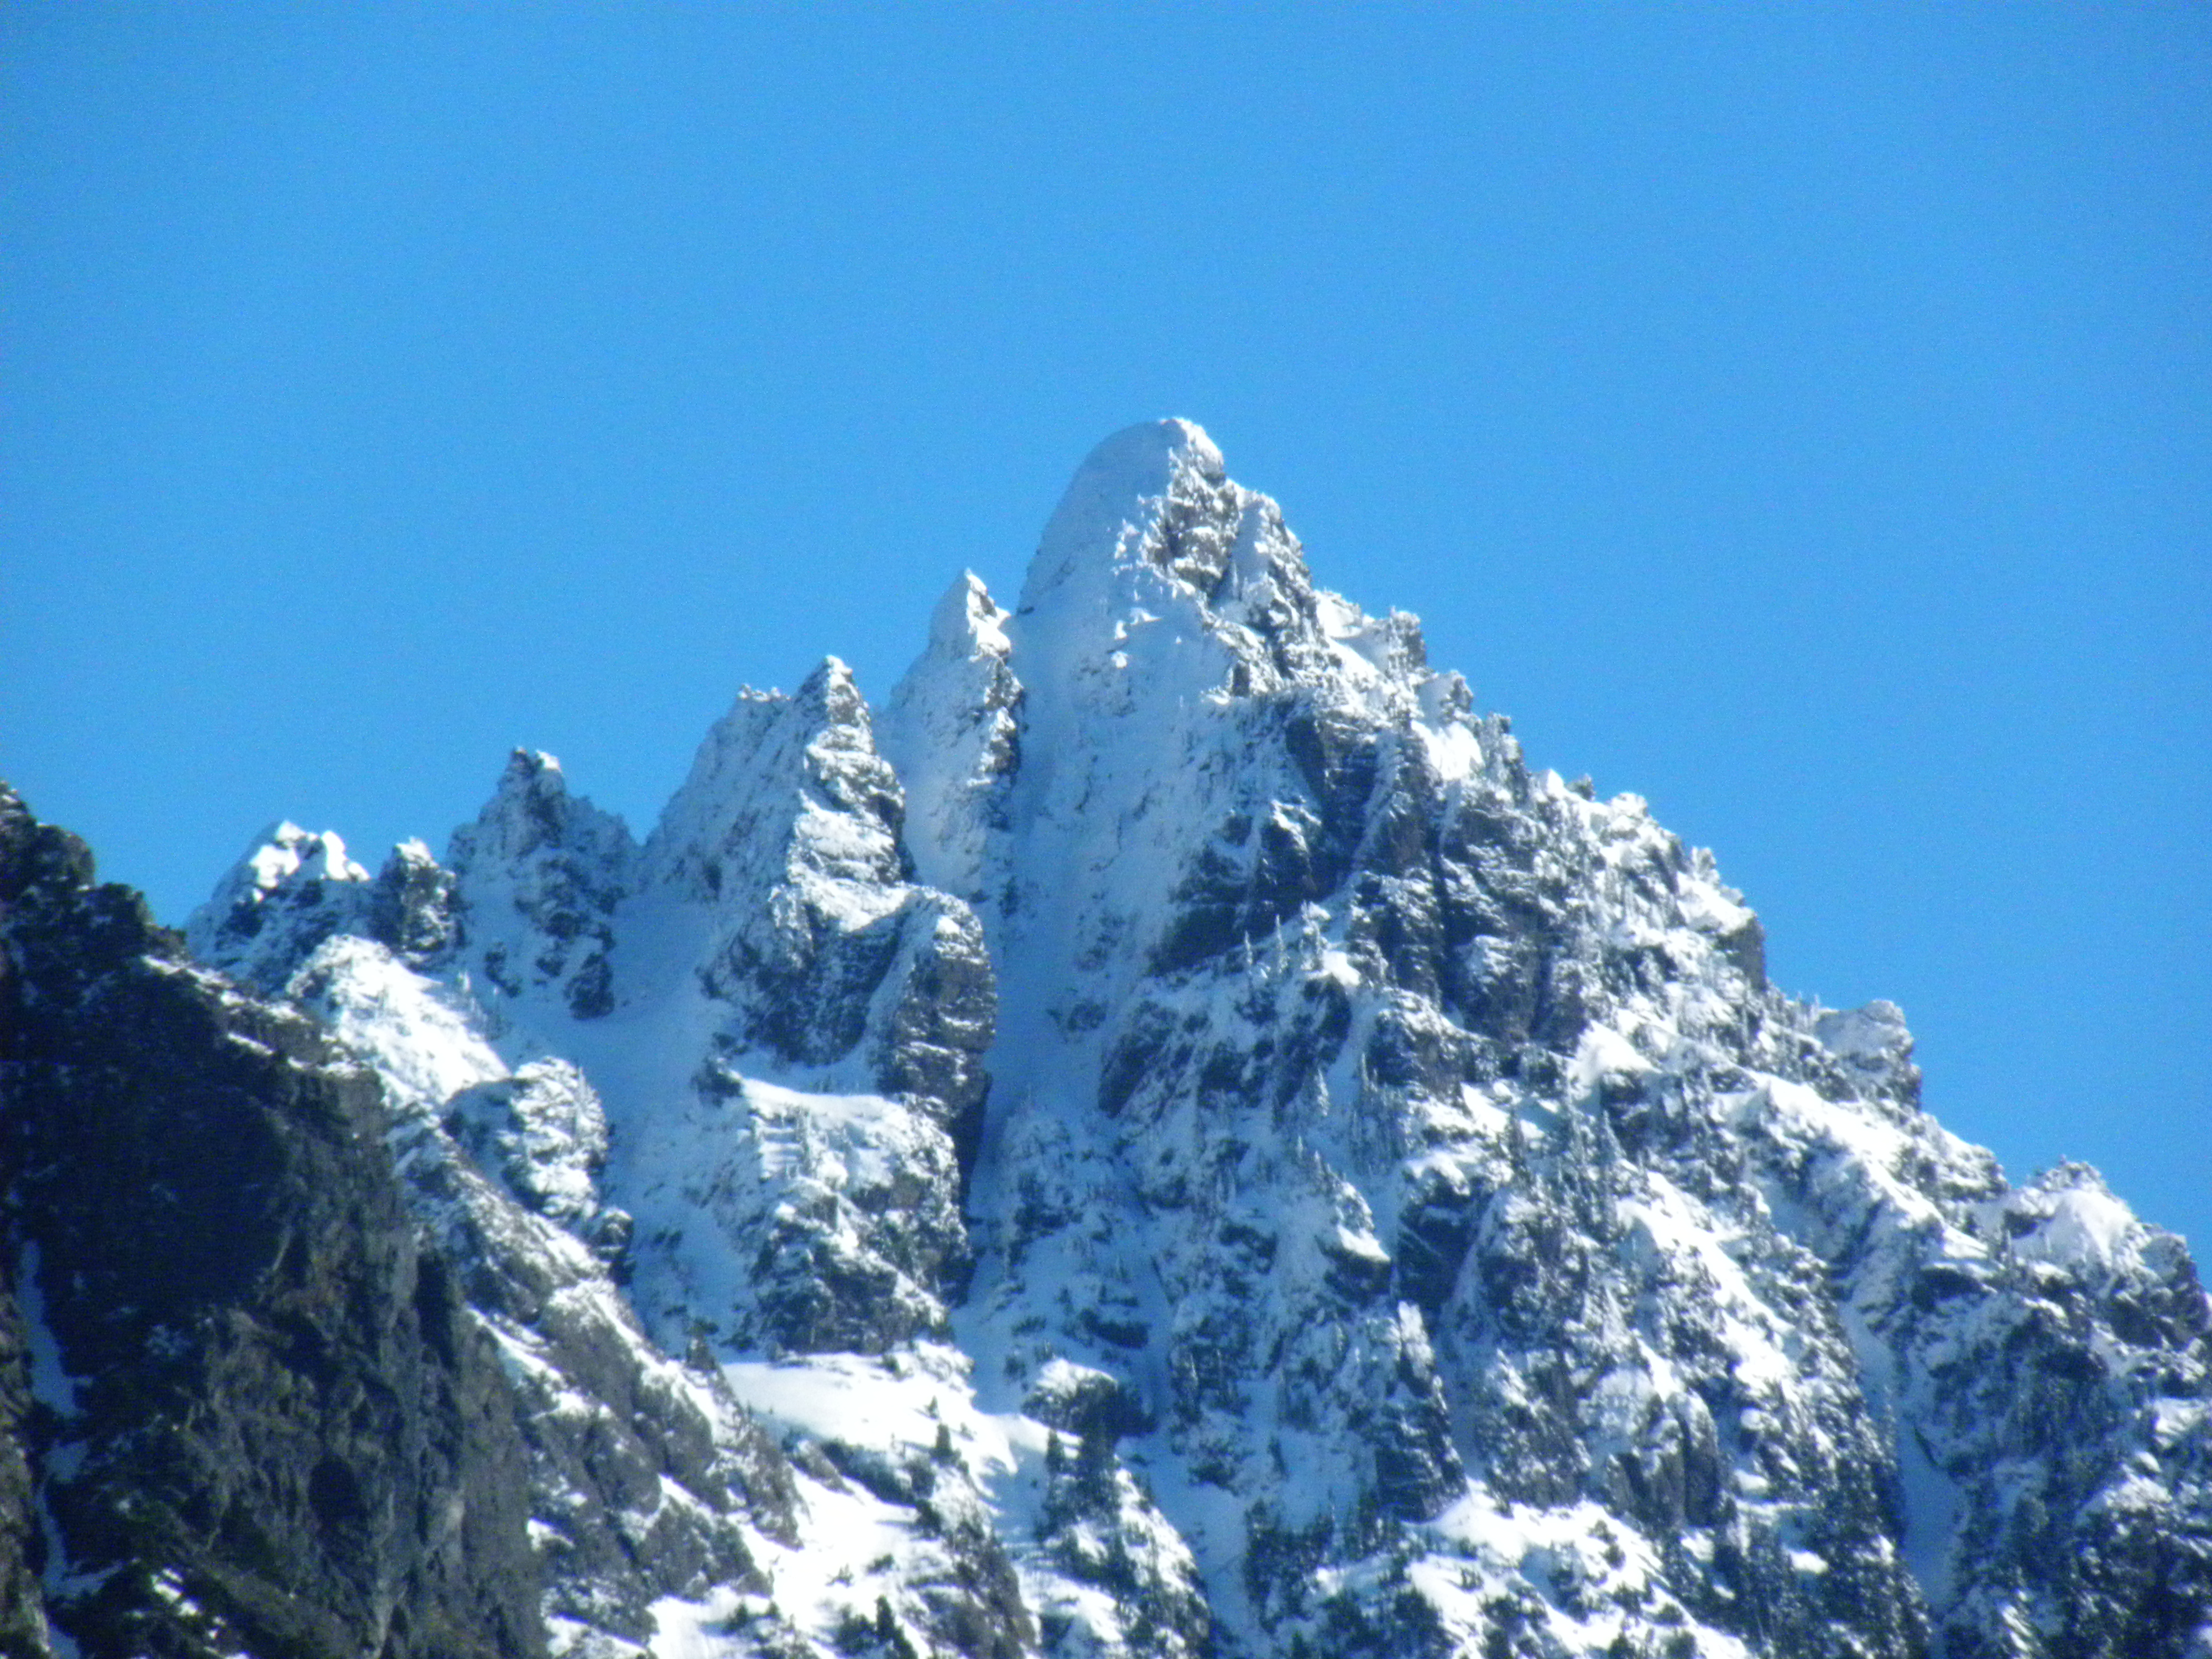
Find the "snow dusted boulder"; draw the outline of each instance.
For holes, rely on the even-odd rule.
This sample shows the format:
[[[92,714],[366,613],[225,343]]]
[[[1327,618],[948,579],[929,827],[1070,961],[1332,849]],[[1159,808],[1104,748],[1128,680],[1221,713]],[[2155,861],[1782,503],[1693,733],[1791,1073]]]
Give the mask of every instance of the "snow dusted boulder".
[[[425,968],[443,963],[456,940],[454,881],[452,873],[438,864],[423,842],[410,839],[395,846],[376,878],[368,920],[369,936],[384,943],[410,963]]]
[[[1838,1082],[1838,1097],[1866,1095],[1895,1099],[1903,1103],[1917,1104],[1921,1074],[1911,1060],[1915,1045],[1901,1010],[1893,1003],[1879,1000],[1859,1009],[1820,1012],[1813,1020],[1813,1033],[1820,1046],[1844,1068],[1845,1077]]]
[[[540,1060],[526,1063],[507,1076],[463,1089],[447,1098],[443,1109],[446,1127],[483,1171],[497,1176],[514,1200],[590,1243],[606,1260],[617,1279],[626,1278],[632,1222],[625,1213],[602,1202],[599,1188],[610,1142],[601,1102],[579,1071],[564,1060]]]

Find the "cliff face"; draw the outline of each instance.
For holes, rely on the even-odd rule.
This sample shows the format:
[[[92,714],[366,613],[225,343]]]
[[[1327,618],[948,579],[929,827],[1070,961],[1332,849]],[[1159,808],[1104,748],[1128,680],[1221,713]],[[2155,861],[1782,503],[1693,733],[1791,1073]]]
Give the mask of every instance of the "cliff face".
[[[2185,1250],[2072,1166],[2020,1188],[1921,1111],[1910,1033],[1891,1005],[1832,1012],[1769,985],[1756,915],[1632,796],[1605,802],[1524,764],[1509,725],[1425,662],[1418,625],[1320,590],[1274,503],[1235,483],[1201,431],[1169,421],[1110,438],[1078,471],[1011,611],[963,577],[879,714],[833,659],[794,694],[744,693],[643,842],[525,751],[441,861],[410,842],[372,877],[332,835],[276,829],[192,921],[198,969],[17,811],[10,834],[11,1142],[21,1316],[0,1322],[0,1395],[29,1461],[0,1464],[0,1522],[87,1652],[123,1651],[83,1610],[142,1580],[155,1617],[170,1534],[104,1534],[72,1504],[154,1515],[64,1431],[107,1376],[114,1429],[167,1423],[170,1280],[228,1261],[229,1330],[291,1329],[262,1307],[312,1236],[413,1312],[337,1346],[386,1382],[374,1437],[271,1360],[226,1362],[238,1402],[288,1401],[304,1531],[357,1584],[407,1587],[333,1601],[389,1643],[449,1616],[507,1651],[506,1619],[562,1654],[2179,1656],[2212,1651],[2212,1314]],[[111,1095],[107,1073],[156,1076],[177,1099],[261,1102],[212,1138],[169,1105],[122,1117],[98,1171],[170,1244],[97,1247],[68,1206],[94,1155],[61,1127]],[[233,1169],[305,1158],[326,1117],[357,1164],[320,1178],[319,1230],[252,1220],[292,1187]],[[458,1535],[407,1524],[408,1502],[483,1480]],[[257,1546],[197,1525],[202,1585],[240,1579]],[[402,1432],[423,1387],[456,1412],[439,1462]],[[341,1528],[333,1458],[389,1532]],[[289,1650],[364,1650],[352,1624]]]
[[[304,1015],[244,996],[192,962],[126,890],[94,886],[86,850],[0,794],[0,903],[5,903],[6,1247],[11,1292],[0,1402],[33,1481],[0,1468],[9,1641],[19,1652],[40,1650],[40,1607],[60,1651],[168,1655],[230,1653],[527,1654],[544,1650],[511,1391],[442,1259],[417,1249],[384,1142],[387,1120],[378,1081]]]

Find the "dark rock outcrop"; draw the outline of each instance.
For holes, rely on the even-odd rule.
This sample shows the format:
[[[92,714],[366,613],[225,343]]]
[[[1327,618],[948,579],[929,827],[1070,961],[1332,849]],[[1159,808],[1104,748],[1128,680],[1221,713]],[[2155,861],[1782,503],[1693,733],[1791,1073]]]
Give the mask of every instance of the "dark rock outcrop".
[[[95,885],[87,849],[0,788],[0,906],[6,908],[0,1003],[6,1090],[0,1133],[13,1305],[0,1323],[0,1402],[25,1461],[0,1462],[0,1625],[18,1651],[40,1651],[36,1607],[87,1656],[276,1655],[490,1659],[544,1651],[538,1569],[526,1534],[526,1475],[508,1387],[489,1345],[467,1315],[447,1261],[419,1246],[385,1152],[386,1115],[380,1085],[301,1015],[258,1001],[196,967],[128,889]],[[21,1501],[23,1474],[36,1481],[30,1533]],[[43,1597],[20,1595],[34,1565]]]

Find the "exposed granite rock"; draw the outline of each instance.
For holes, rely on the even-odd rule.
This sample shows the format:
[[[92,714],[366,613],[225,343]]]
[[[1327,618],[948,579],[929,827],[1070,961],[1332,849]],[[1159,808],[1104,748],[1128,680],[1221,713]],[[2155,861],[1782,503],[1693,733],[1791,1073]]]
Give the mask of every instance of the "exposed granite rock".
[[[980,926],[966,902],[914,882],[900,840],[905,803],[896,775],[876,750],[870,713],[847,668],[832,658],[790,696],[747,690],[710,732],[643,852],[641,902],[674,907],[696,967],[657,994],[669,1004],[695,997],[712,1036],[682,1099],[640,1126],[629,1177],[639,1184],[641,1296],[651,1321],[679,1305],[730,1349],[873,1352],[945,1329],[945,1300],[963,1284],[969,1256],[960,1200],[980,1137],[988,1079],[981,1059],[994,1037],[995,981]]]

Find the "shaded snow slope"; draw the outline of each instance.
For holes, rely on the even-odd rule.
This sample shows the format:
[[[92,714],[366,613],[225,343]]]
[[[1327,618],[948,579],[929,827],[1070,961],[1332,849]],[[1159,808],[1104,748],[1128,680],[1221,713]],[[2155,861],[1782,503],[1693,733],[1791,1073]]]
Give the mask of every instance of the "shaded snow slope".
[[[426,1234],[470,1268],[470,1297],[524,1394],[554,1647],[584,1653],[2177,1655],[2212,1650],[2206,1298],[2185,1251],[2073,1166],[2020,1188],[1920,1111],[1910,1033],[1891,1004],[1832,1012],[1769,986],[1757,915],[1632,795],[1603,801],[1524,764],[1509,725],[1425,662],[1419,626],[1317,588],[1276,504],[1233,482],[1203,431],[1164,421],[1110,437],[1076,473],[1011,611],[963,574],[879,718],[835,659],[793,694],[743,693],[642,847],[525,752],[441,867],[412,846],[370,881],[336,841],[283,827],[221,886],[192,933],[205,959],[317,1013],[400,1102],[392,1151]]]

